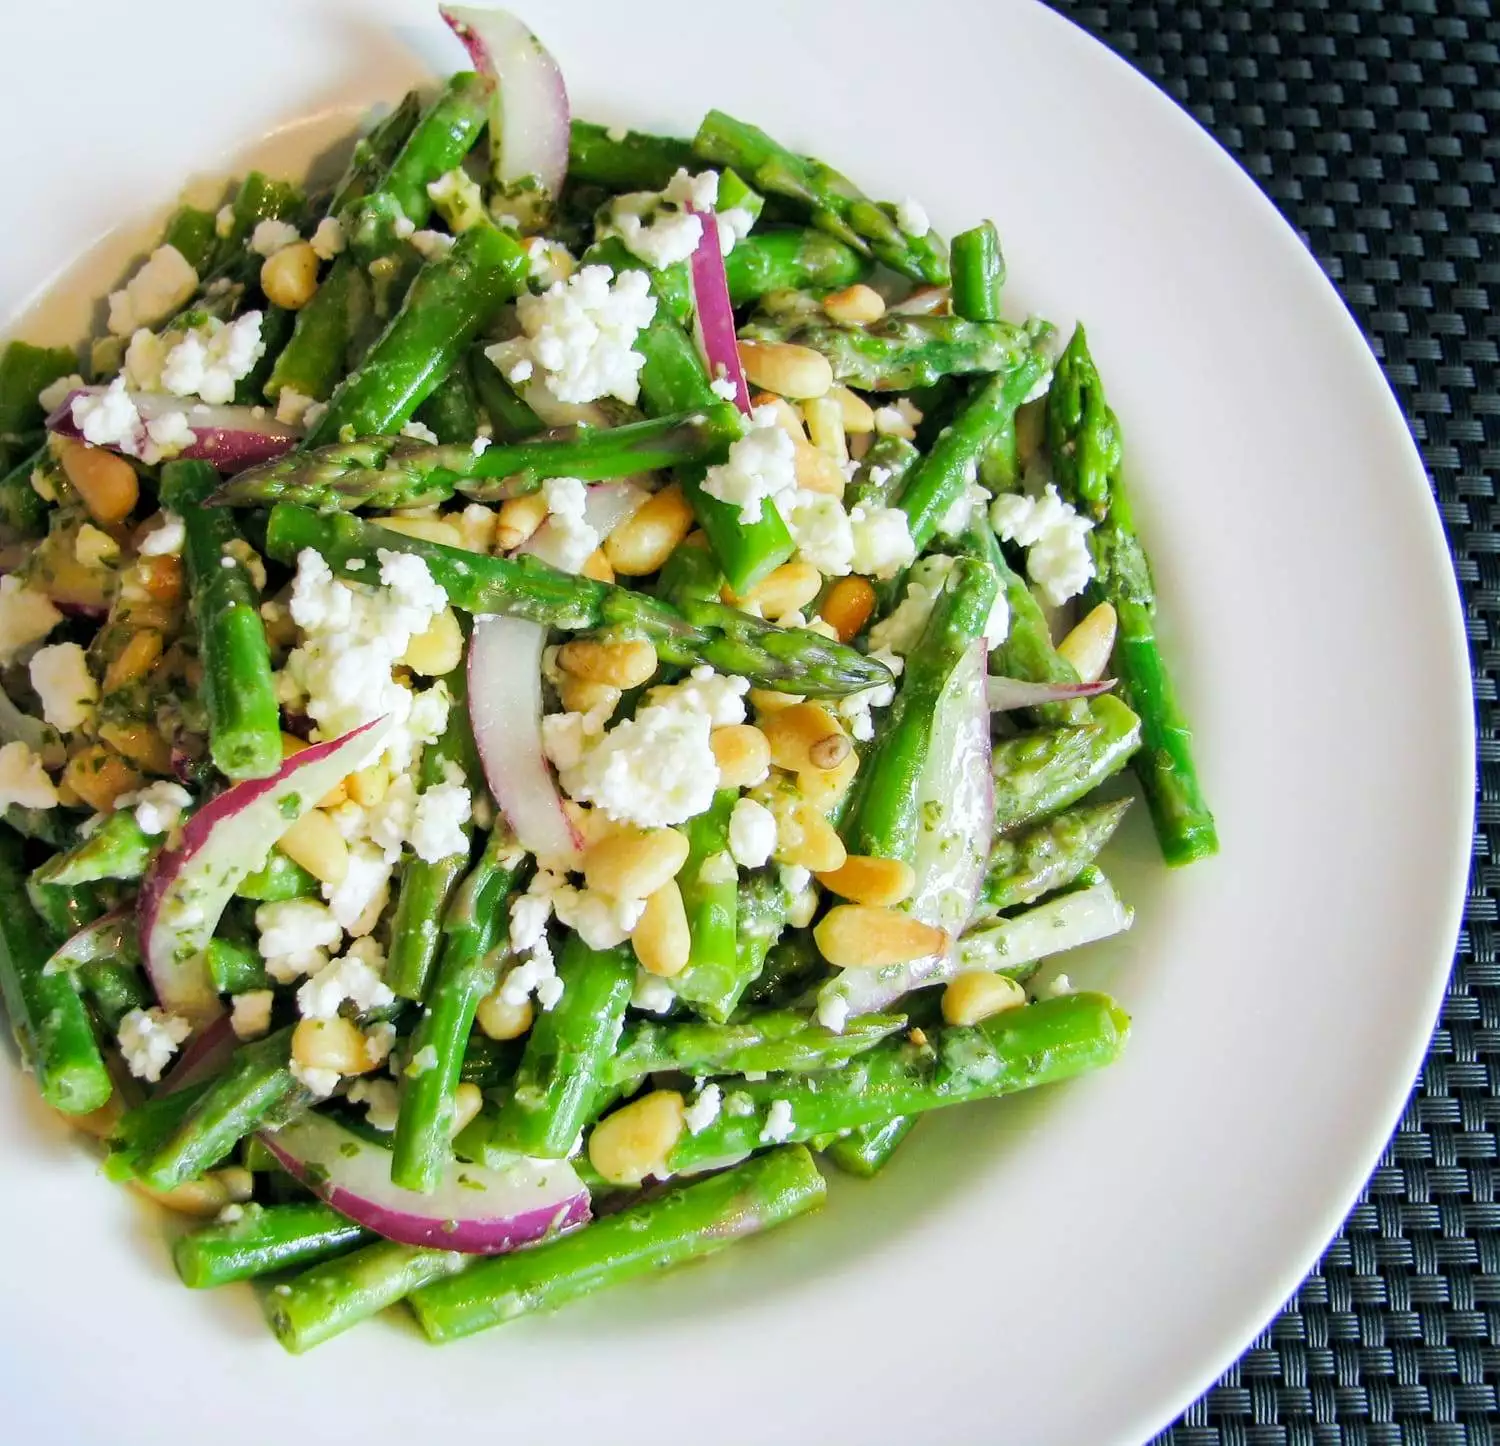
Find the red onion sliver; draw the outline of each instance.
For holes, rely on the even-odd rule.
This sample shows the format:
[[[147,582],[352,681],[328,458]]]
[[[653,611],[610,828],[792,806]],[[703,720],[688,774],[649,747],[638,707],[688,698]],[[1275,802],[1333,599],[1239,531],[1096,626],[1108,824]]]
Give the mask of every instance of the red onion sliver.
[[[1000,712],[1095,696],[1113,688],[1115,680],[1107,679],[1091,683],[1036,683],[991,674],[985,684],[990,710]]]
[[[690,270],[695,307],[694,334],[712,379],[727,378],[734,384],[736,405],[747,417],[751,411],[750,395],[739,357],[736,329],[719,236],[718,219],[714,210],[701,211],[688,207],[689,213],[699,217],[702,224],[699,242],[690,260]]]

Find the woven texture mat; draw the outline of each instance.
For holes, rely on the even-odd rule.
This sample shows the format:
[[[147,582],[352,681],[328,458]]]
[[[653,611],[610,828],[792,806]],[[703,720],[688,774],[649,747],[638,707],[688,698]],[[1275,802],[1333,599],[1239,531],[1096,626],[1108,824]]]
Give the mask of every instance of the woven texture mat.
[[[1500,120],[1500,23],[1486,0],[1291,0],[1185,4],[1053,2],[1166,91],[1233,153],[1299,231],[1358,319],[1393,385],[1424,455],[1464,593],[1479,715],[1480,799],[1467,913],[1439,1027],[1397,1132],[1340,1235],[1305,1284],[1237,1365],[1157,1441],[1186,1446],[1238,1443],[1414,1443],[1442,1446],[1500,1441],[1500,962],[1497,958],[1495,888],[1500,876],[1500,718],[1495,683],[1500,669],[1500,522],[1494,483],[1500,464]]]

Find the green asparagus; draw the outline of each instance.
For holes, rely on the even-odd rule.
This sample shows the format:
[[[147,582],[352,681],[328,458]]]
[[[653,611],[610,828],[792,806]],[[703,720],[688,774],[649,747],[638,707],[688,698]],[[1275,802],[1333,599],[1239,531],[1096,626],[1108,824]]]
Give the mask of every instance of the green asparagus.
[[[975,322],[995,322],[1000,320],[1000,303],[1005,274],[1005,267],[997,229],[992,221],[985,221],[978,226],[955,237],[950,248],[952,279],[951,306],[956,316]]]
[[[183,1283],[194,1289],[210,1288],[321,1260],[372,1238],[368,1232],[319,1200],[269,1206],[246,1204],[235,1217],[179,1236],[173,1246],[174,1264]]]
[[[1128,806],[1128,799],[1097,803],[1086,803],[1057,814],[1020,832],[997,839],[989,859],[984,883],[972,919],[976,923],[1016,906],[1026,904],[1073,882],[1095,859],[1118,826]]]
[[[871,270],[869,262],[856,250],[822,231],[790,229],[753,234],[738,242],[724,261],[731,301],[736,307],[746,305],[773,291],[789,288],[794,289],[840,290],[865,279]]]
[[[343,174],[335,186],[328,204],[328,214],[337,217],[349,206],[377,188],[418,122],[422,109],[419,95],[415,90],[406,92],[400,103],[355,143]]]
[[[60,348],[42,348],[23,341],[11,341],[0,355],[0,472],[7,471],[35,449],[45,417],[38,398],[39,392],[76,369],[76,358],[71,351]]]
[[[574,120],[571,125],[568,173],[569,183],[598,186],[614,192],[642,192],[663,190],[678,169],[691,168],[695,160],[689,141],[630,131]]]
[[[279,850],[273,849],[262,867],[245,876],[235,890],[237,896],[258,902],[280,902],[295,898],[316,897],[320,890],[319,882],[308,872]]]
[[[873,1178],[885,1165],[891,1156],[916,1125],[916,1117],[897,1116],[882,1124],[857,1128],[831,1142],[823,1153],[843,1171],[864,1179]]]
[[[163,242],[174,247],[201,276],[212,266],[218,244],[215,215],[211,212],[184,204],[171,214],[164,229]]]
[[[674,992],[710,1018],[725,1019],[742,986],[737,937],[739,875],[729,848],[729,819],[739,795],[737,789],[724,789],[717,791],[711,806],[684,826],[691,847],[678,879],[690,933],[690,952],[687,966],[673,981]]]
[[[792,898],[773,870],[761,870],[738,880],[732,910],[727,892],[720,886],[704,893],[713,899],[718,918],[733,928],[733,950],[719,943],[711,950],[694,937],[694,955],[687,970],[673,980],[673,991],[705,1019],[721,1023],[729,1019],[746,990],[761,973],[768,952],[785,928]],[[705,911],[704,922],[712,932],[715,915]]]
[[[852,480],[846,489],[843,499],[848,511],[860,506],[871,508],[889,505],[892,499],[899,495],[921,455],[911,442],[894,435],[877,437],[859,464]]]

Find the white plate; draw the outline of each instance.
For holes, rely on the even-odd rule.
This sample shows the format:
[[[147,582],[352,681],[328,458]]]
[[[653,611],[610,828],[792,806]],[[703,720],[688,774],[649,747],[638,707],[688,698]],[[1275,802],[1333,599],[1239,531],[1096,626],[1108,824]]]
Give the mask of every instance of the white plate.
[[[1012,301],[1066,324],[1083,315],[1125,428],[1141,523],[1156,562],[1166,644],[1199,735],[1203,772],[1225,844],[1219,861],[1171,875],[1158,865],[1140,815],[1114,869],[1140,920],[1125,944],[1068,965],[1073,977],[1112,986],[1135,1013],[1135,1039],[1118,1068],[1057,1092],[928,1121],[877,1184],[838,1181],[824,1214],[696,1268],[436,1353],[398,1324],[362,1328],[299,1362],[264,1334],[248,1289],[192,1296],[173,1280],[155,1219],[102,1181],[10,1069],[0,1074],[1,1235],[9,1244],[0,1365],[7,1437],[75,1443],[155,1443],[206,1423],[221,1444],[258,1442],[285,1420],[306,1440],[406,1443],[483,1425],[509,1439],[766,1442],[1139,1443],[1212,1381],[1297,1284],[1346,1211],[1393,1125],[1428,1038],[1455,937],[1469,842],[1472,736],[1463,632],[1447,556],[1420,462],[1373,359],[1315,263],[1235,165],[1151,86],[1067,24],[1029,4],[766,1],[746,11],[677,0],[624,4],[531,5],[585,115],[688,131],[717,104],[836,162],[881,196],[918,195],[947,232],[993,214],[1006,241]],[[0,235],[0,318],[117,221],[131,223],[55,323],[72,331],[145,234],[139,222],[192,172],[226,168],[245,141],[268,137],[258,157],[306,157],[346,129],[355,110],[461,60],[427,3],[95,4],[9,8],[0,131],[38,140],[8,153],[9,223]]]

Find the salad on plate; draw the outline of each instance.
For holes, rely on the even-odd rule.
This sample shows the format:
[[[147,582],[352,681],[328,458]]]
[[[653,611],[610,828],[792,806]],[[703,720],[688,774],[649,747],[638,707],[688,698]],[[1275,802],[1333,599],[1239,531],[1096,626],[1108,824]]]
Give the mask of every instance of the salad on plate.
[[[822,1204],[825,1163],[873,1177],[926,1111],[1053,1083],[1110,1063],[1127,1042],[1128,1015],[1107,995],[1072,990],[1055,957],[1128,928],[1132,917],[1098,863],[1130,800],[1109,781],[1130,763],[1169,865],[1211,856],[1218,843],[1156,636],[1154,586],[1121,480],[1122,440],[1080,325],[1065,346],[1045,320],[1005,320],[1000,239],[988,220],[945,243],[915,200],[874,201],[838,171],[717,110],[685,141],[572,120],[561,72],[540,41],[506,11],[443,8],[473,67],[380,117],[326,190],[252,171],[218,211],[179,206],[159,244],[107,300],[108,328],[79,355],[15,340],[0,357],[0,989],[24,1060],[44,1101],[105,1144],[105,1175],[203,1223],[174,1241],[177,1272],[193,1288],[256,1278],[276,1337],[299,1352],[402,1300],[431,1340],[443,1342],[731,1244]]]

